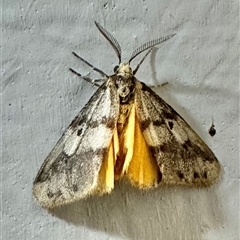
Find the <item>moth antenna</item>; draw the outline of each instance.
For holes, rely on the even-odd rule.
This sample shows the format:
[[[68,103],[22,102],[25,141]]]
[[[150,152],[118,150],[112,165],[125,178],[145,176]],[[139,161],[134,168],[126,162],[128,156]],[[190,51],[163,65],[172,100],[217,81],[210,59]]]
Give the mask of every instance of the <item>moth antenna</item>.
[[[110,43],[118,57],[119,61],[119,65],[121,62],[121,48],[117,40],[105,29],[98,23],[95,20],[94,22],[95,24],[98,29],[102,34],[108,41]]]
[[[136,49],[132,54],[130,58],[129,63],[138,55],[144,51],[150,48],[152,48],[156,45],[161,43],[171,38],[177,34],[170,34],[172,35],[167,35],[169,36],[159,38],[146,43]]]
[[[133,72],[133,75],[135,75],[141,65],[147,56],[153,49],[153,46],[144,56]]]
[[[91,69],[101,74],[101,76],[108,78],[110,77],[101,70],[95,67],[84,59],[78,55],[74,52],[72,52],[73,55],[78,58],[90,67],[91,67]]]

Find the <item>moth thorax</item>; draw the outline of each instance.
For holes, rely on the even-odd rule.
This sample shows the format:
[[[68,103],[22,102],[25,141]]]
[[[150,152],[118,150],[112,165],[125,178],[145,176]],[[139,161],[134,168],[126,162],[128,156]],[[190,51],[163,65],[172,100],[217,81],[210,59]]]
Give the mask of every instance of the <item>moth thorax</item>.
[[[128,103],[131,98],[132,94],[133,95],[135,84],[134,78],[131,67],[130,67],[129,63],[127,63],[123,62],[122,64],[121,62],[116,72],[115,78],[115,82],[117,89],[118,94],[119,94],[121,104],[122,103]]]

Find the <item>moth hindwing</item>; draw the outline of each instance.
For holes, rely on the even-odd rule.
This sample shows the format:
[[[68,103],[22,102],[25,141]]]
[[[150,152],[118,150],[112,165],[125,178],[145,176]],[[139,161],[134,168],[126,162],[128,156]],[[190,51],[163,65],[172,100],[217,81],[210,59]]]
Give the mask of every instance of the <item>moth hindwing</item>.
[[[142,189],[147,189],[165,184],[195,186],[199,187],[212,185],[217,179],[220,172],[220,166],[218,160],[209,148],[175,110],[143,83],[135,79],[135,74],[144,59],[155,45],[167,40],[174,35],[155,40],[141,46],[134,52],[128,62],[121,62],[121,48],[115,38],[96,22],[95,25],[110,43],[117,54],[120,64],[114,68],[114,74],[109,76],[102,71],[96,68],[75,53],[76,56],[106,78],[104,82],[70,125],[64,133],[44,162],[37,175],[33,185],[33,195],[42,206],[49,209],[79,200],[93,194],[99,194],[110,193],[114,187],[114,180],[120,179],[124,176],[135,186]],[[150,49],[133,72],[129,62],[146,49]],[[91,79],[80,74],[71,69],[76,74],[91,83]]]

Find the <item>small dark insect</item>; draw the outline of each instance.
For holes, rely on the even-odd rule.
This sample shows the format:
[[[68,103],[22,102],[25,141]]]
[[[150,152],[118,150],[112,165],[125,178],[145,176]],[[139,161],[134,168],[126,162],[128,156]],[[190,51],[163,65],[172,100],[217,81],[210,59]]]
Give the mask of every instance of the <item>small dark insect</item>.
[[[212,124],[208,131],[209,135],[213,137],[216,133],[215,125],[212,123]]]

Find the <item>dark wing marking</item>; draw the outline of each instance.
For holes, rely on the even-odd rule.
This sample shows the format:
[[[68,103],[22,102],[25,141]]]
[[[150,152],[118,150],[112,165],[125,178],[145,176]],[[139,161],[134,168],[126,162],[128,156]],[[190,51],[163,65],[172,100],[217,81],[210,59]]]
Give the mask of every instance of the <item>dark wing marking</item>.
[[[51,208],[81,199],[97,190],[98,174],[103,160],[107,153],[113,134],[113,130],[116,126],[119,113],[119,101],[115,86],[111,78],[101,86],[92,97],[79,114],[72,122],[44,162],[34,182],[33,193],[35,197],[43,207]]]
[[[162,175],[161,184],[176,184],[194,186],[208,186],[214,183],[219,176],[220,170],[219,162],[213,153],[203,141],[182,118],[177,112],[148,87],[143,83],[136,80],[135,98],[136,114],[139,121],[141,130],[153,156],[157,162]]]

